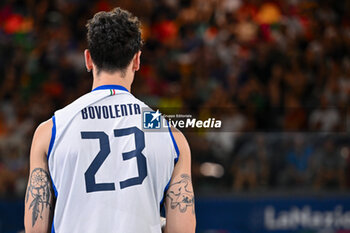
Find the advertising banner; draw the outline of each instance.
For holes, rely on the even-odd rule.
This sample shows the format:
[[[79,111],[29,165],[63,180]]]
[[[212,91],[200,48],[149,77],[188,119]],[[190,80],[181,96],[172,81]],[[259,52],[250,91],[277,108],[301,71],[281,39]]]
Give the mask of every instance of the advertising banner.
[[[341,196],[311,197],[292,197],[269,197],[261,198],[257,197],[251,198],[210,198],[198,199],[196,207],[197,219],[197,232],[202,233],[286,233],[290,232],[301,233],[341,233],[350,232],[350,197]]]

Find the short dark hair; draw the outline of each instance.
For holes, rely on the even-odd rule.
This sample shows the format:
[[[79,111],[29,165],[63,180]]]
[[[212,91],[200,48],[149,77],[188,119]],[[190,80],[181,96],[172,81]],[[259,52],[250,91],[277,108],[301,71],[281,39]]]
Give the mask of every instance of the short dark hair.
[[[141,24],[137,17],[133,16],[130,12],[123,10],[118,7],[108,12],[102,11],[95,14],[92,19],[88,20],[87,26],[87,37],[88,47],[93,61],[97,67],[97,72],[104,71],[111,72],[120,71],[124,73],[126,68],[130,63],[133,57],[142,47],[141,30]]]

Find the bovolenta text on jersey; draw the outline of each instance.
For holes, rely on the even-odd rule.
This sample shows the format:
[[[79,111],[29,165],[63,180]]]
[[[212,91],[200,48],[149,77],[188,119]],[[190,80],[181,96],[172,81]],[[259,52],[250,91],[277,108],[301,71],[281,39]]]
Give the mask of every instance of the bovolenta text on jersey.
[[[129,104],[123,104],[95,106],[90,106],[85,108],[81,110],[81,113],[82,119],[108,119],[121,117],[125,116],[136,115],[141,114],[140,106],[137,104],[131,103]]]

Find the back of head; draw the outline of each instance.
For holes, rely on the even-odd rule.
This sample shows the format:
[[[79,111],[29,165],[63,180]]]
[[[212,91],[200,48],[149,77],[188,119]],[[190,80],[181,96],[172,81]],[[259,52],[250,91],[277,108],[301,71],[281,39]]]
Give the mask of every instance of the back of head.
[[[117,71],[119,71],[124,74],[134,55],[141,49],[142,45],[140,23],[138,19],[129,12],[120,8],[116,8],[109,12],[102,11],[95,14],[93,18],[89,20],[86,26],[88,31],[87,34],[88,48],[90,52],[92,60],[97,68],[97,72],[104,71],[110,73]]]

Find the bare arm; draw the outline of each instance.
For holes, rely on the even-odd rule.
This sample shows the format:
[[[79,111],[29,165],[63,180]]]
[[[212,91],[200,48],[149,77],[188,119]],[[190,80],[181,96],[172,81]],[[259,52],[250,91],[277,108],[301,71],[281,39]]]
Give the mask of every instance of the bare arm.
[[[30,152],[30,173],[28,181],[27,190],[25,197],[25,217],[24,221],[26,233],[34,232],[37,233],[43,233],[50,232],[54,206],[54,198],[50,175],[49,174],[47,160],[47,151],[49,146],[51,135],[52,123],[51,119],[41,124],[35,131]]]
[[[178,162],[175,167],[169,187],[166,196],[165,204],[166,208],[166,217],[167,219],[164,233],[194,233],[196,225],[195,211],[194,200],[194,195],[191,177],[191,158],[190,149],[186,139],[182,133],[176,129],[172,129],[173,134],[179,148],[180,153]]]

